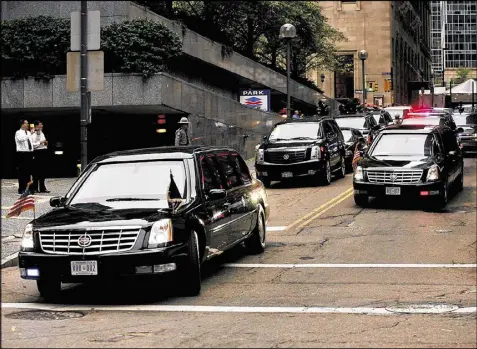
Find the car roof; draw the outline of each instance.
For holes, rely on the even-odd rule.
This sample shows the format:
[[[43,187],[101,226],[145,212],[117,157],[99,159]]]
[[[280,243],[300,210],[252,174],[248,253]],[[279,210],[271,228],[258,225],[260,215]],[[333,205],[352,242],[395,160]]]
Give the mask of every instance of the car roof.
[[[364,113],[362,114],[345,114],[337,115],[336,118],[347,118],[356,117],[354,118],[361,117],[365,117],[371,115],[368,113]]]
[[[162,147],[143,148],[128,150],[118,151],[103,155],[95,159],[94,162],[99,163],[124,162],[131,162],[152,160],[150,161],[159,160],[175,160],[192,159],[196,153],[200,153],[210,151],[217,151],[221,150],[236,151],[225,147],[189,146],[182,146],[178,147],[172,146],[166,146]]]
[[[385,128],[380,131],[380,134],[406,133],[411,133],[409,134],[416,133],[423,133],[425,134],[435,132],[448,127],[439,126],[435,125],[428,126],[424,125],[392,125]]]
[[[333,120],[333,118],[329,116],[310,116],[312,117],[307,117],[303,119],[287,119],[279,122],[275,124],[275,126],[277,125],[293,123],[301,123],[312,122],[316,123],[317,122],[321,122],[325,120]]]

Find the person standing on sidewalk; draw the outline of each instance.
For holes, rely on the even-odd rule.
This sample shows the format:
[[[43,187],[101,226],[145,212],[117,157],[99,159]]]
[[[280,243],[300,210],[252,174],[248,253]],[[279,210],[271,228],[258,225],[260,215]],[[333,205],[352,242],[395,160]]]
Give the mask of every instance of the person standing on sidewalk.
[[[188,117],[182,117],[179,122],[180,126],[180,128],[176,130],[175,135],[175,146],[185,146],[190,145],[190,139],[188,133],[188,128],[189,122],[187,118]]]
[[[33,145],[31,132],[28,130],[29,126],[28,120],[20,120],[20,129],[16,131],[15,135],[16,149],[17,164],[18,176],[18,193],[22,194],[25,192],[27,185],[31,180],[31,172],[33,156]]]
[[[48,167],[48,157],[47,148],[48,142],[43,132],[43,126],[42,122],[38,120],[34,122],[35,129],[32,135],[33,141],[33,150],[34,148],[33,157],[33,183],[31,188],[33,192],[47,193],[51,192],[46,189],[45,182],[45,171]]]

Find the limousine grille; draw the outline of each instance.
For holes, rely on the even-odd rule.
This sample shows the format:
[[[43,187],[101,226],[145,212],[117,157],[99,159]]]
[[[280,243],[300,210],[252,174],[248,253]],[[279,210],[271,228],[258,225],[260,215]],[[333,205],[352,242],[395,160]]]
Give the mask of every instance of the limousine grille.
[[[39,234],[40,245],[42,250],[47,253],[56,254],[81,255],[93,255],[127,251],[132,249],[135,244],[140,232],[140,227],[132,228],[104,228],[100,230],[56,230],[40,231]],[[90,237],[88,246],[80,246],[79,241],[80,237],[85,237],[85,234]]]
[[[409,171],[401,170],[394,170],[396,171],[388,170],[366,170],[368,181],[372,183],[418,183],[421,179],[423,170],[407,170]]]
[[[267,151],[265,154],[265,161],[270,163],[287,164],[293,163],[300,162],[304,161],[306,156],[306,150],[298,150],[296,151],[280,151],[274,152]]]

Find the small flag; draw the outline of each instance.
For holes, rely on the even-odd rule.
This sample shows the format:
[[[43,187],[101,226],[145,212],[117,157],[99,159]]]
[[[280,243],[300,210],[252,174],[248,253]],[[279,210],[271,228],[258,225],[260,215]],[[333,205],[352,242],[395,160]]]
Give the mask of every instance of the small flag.
[[[358,150],[359,143],[358,143],[355,148],[355,150],[352,162],[353,170],[355,170],[357,166],[357,164],[360,158],[361,158],[359,148]]]
[[[5,218],[9,218],[18,216],[23,212],[28,210],[32,210],[35,211],[35,199],[33,195],[31,193],[28,188],[29,186],[32,182],[31,182],[27,185],[27,189],[25,191],[10,209]]]
[[[174,209],[173,210],[178,208],[182,202],[183,201],[179,190],[174,180],[173,175],[171,170],[170,175],[170,182],[169,187],[167,193],[167,200],[169,207],[169,208]]]

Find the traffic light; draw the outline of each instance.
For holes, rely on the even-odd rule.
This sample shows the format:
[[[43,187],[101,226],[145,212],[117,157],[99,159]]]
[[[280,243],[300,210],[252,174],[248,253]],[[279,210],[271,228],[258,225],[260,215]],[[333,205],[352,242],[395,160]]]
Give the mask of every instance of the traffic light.
[[[374,86],[373,92],[377,92],[378,90],[378,82],[377,81],[375,82],[373,88]]]

